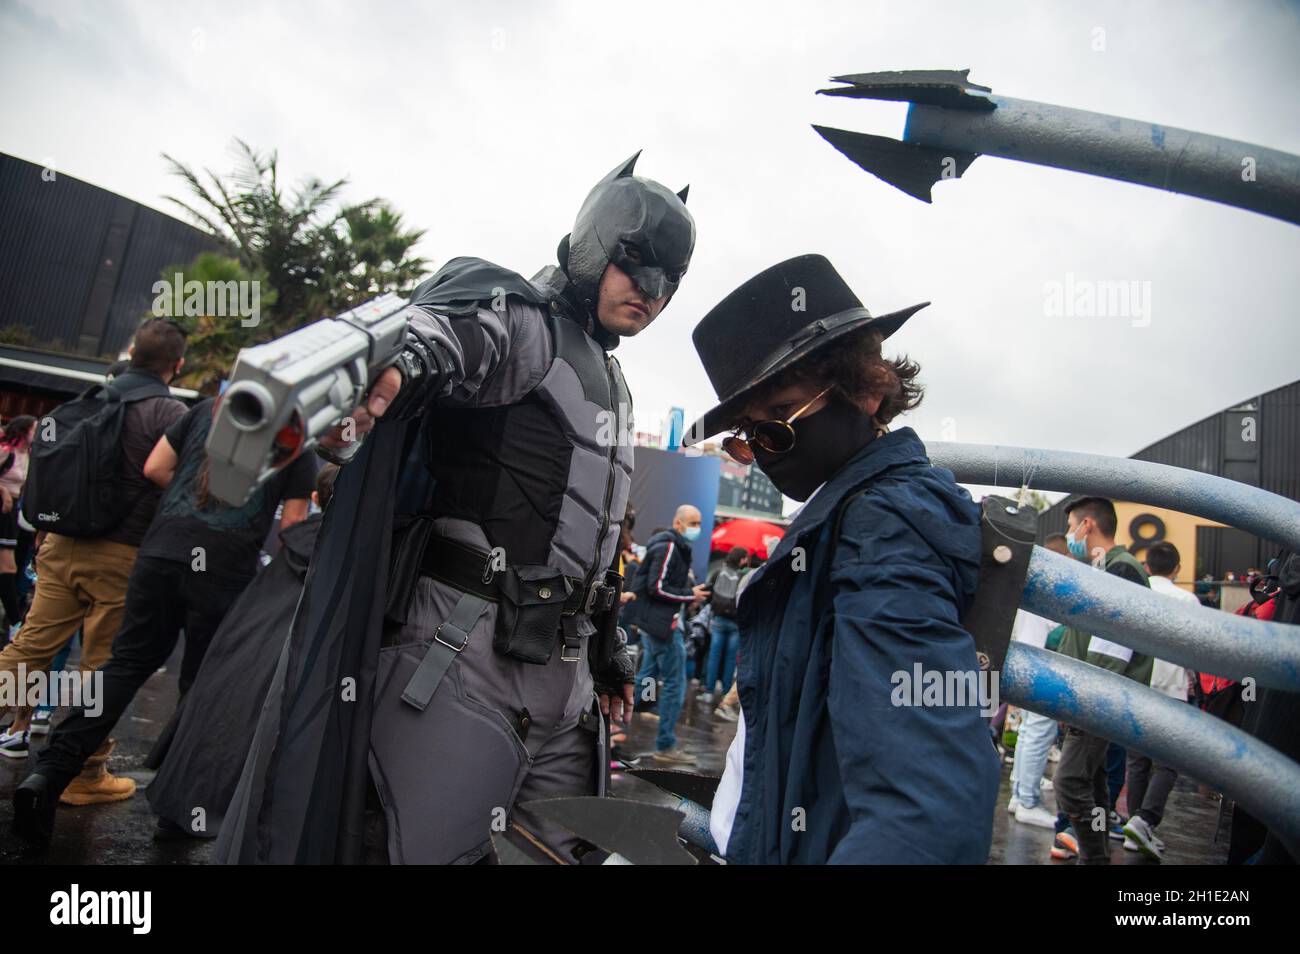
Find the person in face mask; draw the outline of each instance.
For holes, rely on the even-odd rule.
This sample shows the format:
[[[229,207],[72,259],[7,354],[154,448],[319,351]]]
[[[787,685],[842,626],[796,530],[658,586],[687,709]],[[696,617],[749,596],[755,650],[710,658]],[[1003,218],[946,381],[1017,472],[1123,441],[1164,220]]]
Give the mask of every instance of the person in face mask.
[[[742,285],[702,319],[692,337],[720,402],[687,431],[687,446],[726,431],[723,446],[740,462],[757,464],[786,496],[806,502],[763,567],[752,573],[738,603],[740,645],[737,677],[742,716],[713,807],[713,836],[730,863],[986,863],[1000,770],[975,694],[926,701],[907,687],[919,674],[976,674],[979,670],[973,638],[958,622],[976,592],[980,548],[979,509],[949,470],[933,467],[912,428],[888,429],[889,421],[921,401],[916,362],[882,356],[882,342],[924,305],[872,316],[824,256],[805,255],[777,264]]]
[[[685,645],[681,629],[674,626],[674,618],[685,605],[707,597],[708,589],[691,580],[691,558],[693,543],[700,538],[702,517],[698,508],[684,503],[675,512],[671,530],[657,531],[647,543],[645,557],[634,576],[631,589],[636,594],[634,622],[642,632],[642,661],[636,684],[641,702],[650,702],[657,679],[663,682],[662,692],[658,694],[658,728],[654,761],[667,764],[688,764],[696,760],[677,743],[675,727],[685,700]]]

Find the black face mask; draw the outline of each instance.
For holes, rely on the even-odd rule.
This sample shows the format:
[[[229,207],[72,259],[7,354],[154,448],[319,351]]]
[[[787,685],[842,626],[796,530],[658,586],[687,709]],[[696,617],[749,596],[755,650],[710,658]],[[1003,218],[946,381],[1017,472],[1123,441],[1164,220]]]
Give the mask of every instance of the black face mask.
[[[875,436],[875,426],[870,416],[857,407],[841,401],[832,400],[822,410],[794,421],[795,445],[788,453],[774,454],[759,447],[753,447],[756,462],[777,488],[785,495],[799,501],[805,501],[823,483],[831,477]]]

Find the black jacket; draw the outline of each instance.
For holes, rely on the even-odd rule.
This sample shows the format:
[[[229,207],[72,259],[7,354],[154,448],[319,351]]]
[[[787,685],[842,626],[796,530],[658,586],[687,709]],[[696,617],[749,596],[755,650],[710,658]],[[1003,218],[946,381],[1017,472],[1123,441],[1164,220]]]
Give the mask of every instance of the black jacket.
[[[636,596],[631,622],[658,639],[668,639],[671,632],[672,619],[682,606],[691,602],[694,598],[690,578],[692,544],[675,530],[665,530],[654,535],[648,543],[646,553],[634,576],[632,589]]]

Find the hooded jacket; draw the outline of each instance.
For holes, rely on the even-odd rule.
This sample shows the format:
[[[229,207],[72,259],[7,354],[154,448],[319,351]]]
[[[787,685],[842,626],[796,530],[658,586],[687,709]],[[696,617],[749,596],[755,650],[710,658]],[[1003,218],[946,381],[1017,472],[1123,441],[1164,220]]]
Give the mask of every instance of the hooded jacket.
[[[980,543],[979,510],[948,470],[932,467],[914,430],[903,428],[872,440],[828,481],[800,511],[766,565],[753,572],[740,600],[739,691],[745,723],[742,790],[727,850],[728,862],[764,864],[879,863],[984,864],[989,853],[1000,766],[977,700],[965,705],[894,705],[893,698],[900,672],[910,677],[916,670],[965,673],[979,671],[973,639],[958,621],[977,589]],[[833,524],[842,507],[842,526],[832,554]]]
[[[647,543],[645,557],[639,565],[632,585],[636,598],[632,605],[634,609],[630,621],[658,639],[669,639],[671,632],[672,620],[681,607],[693,601],[694,597],[690,581],[691,559],[691,543],[677,531],[671,529],[658,532]]]

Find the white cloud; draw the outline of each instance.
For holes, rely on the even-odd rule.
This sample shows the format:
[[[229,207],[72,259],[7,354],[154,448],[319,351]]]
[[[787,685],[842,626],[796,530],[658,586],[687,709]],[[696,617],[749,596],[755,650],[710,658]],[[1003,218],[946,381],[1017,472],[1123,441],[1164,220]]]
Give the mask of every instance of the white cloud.
[[[979,159],[961,181],[937,185],[932,207],[918,203],[858,169],[808,128],[814,122],[897,136],[904,107],[814,96],[832,74],[886,69],[971,67],[973,79],[1005,95],[1130,116],[1300,152],[1300,116],[1295,109],[1297,8],[1280,4],[1193,3],[1161,5],[1034,3],[666,3],[638,7],[597,4],[7,3],[0,5],[0,148],[165,209],[160,197],[177,190],[158,153],[224,171],[231,136],[279,151],[284,175],[351,178],[350,198],[383,195],[428,233],[420,251],[437,263],[458,254],[480,255],[527,273],[549,262],[589,185],[635,149],[645,148],[639,171],[677,189],[688,182],[700,232],[697,256],[681,292],[652,329],[618,349],[644,422],[659,420],[674,403],[694,418],[714,397],[688,337],[697,320],[736,284],[783,257],[813,250],[827,254],[873,311],[933,300],[894,341],[922,364],[929,397],[915,421],[926,438],[951,416],[959,439],[1127,455],[1204,415],[1294,379],[1300,327],[1295,318],[1300,232],[1293,226],[1193,199],[988,157]],[[1147,328],[1119,320],[1044,317],[1044,284],[1069,274],[1090,279],[1150,281],[1153,312]],[[1096,27],[1106,30],[1106,51],[1091,48]]]

